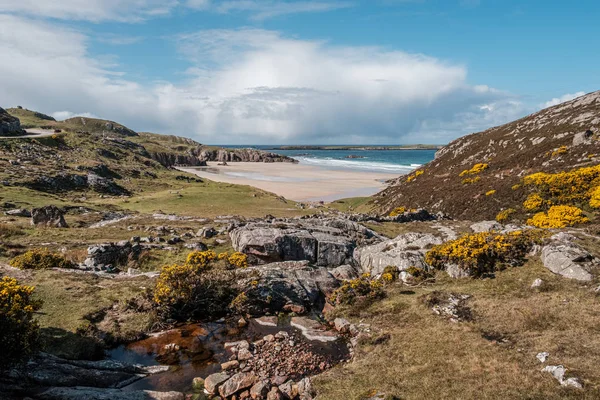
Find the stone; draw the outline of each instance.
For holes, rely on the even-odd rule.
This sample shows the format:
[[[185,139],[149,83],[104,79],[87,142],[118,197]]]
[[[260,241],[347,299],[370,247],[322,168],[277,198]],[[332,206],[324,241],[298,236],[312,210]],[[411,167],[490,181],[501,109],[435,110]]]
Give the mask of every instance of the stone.
[[[139,243],[134,243],[127,241],[122,241],[117,243],[108,243],[89,246],[87,250],[88,256],[83,263],[83,268],[95,271],[101,270],[116,271],[115,267],[127,265],[130,261],[138,259],[142,252],[142,248]]]
[[[218,233],[215,229],[214,227],[206,227],[201,229],[200,229],[196,235],[198,237],[209,239],[217,235]]]
[[[359,270],[355,265],[345,264],[347,265],[342,265],[330,271],[331,275],[335,277],[336,279],[341,281],[346,280],[350,280],[358,278],[360,274]]]
[[[291,304],[304,307],[305,311],[315,308],[320,309],[324,303],[326,296],[335,290],[339,285],[338,280],[333,277],[325,267],[314,267],[305,261],[289,261],[246,268],[238,271],[238,278],[243,281],[244,291],[248,299],[245,311],[252,315],[263,315],[267,312],[276,313],[285,310],[286,305]]]
[[[562,386],[567,387],[571,387],[580,389],[584,387],[578,378],[572,377],[565,379],[565,375],[567,371],[565,367],[561,365],[555,366],[547,366],[541,371],[550,373],[560,384]]]
[[[503,230],[504,228],[505,227],[501,224],[495,221],[483,221],[472,224],[470,227],[473,232],[478,233],[495,231],[499,232]]]
[[[204,387],[208,394],[214,395],[218,393],[218,388],[230,378],[230,375],[223,373],[215,373],[210,375],[206,378],[204,383]]]
[[[285,398],[283,394],[277,387],[273,387],[269,393],[267,395],[267,400],[284,400]]]
[[[251,352],[247,349],[242,348],[238,350],[237,358],[239,361],[243,361],[251,359],[253,356]]]
[[[417,267],[428,271],[430,268],[425,261],[425,254],[432,245],[437,245],[442,244],[443,240],[431,234],[427,234],[410,232],[397,237],[374,245],[357,248],[354,253],[354,257],[362,269],[362,272],[369,273],[373,276],[377,276],[383,273],[384,269],[388,266],[395,266],[399,271],[403,271],[411,267]]]
[[[175,400],[185,400],[185,394],[173,391],[167,392],[161,392],[146,390],[134,390],[132,391],[116,389],[102,389],[86,387],[54,387],[36,395],[36,399],[45,400],[79,400],[83,399],[88,400]]]
[[[532,289],[537,289],[541,288],[544,284],[544,281],[542,279],[538,278],[536,279],[535,279],[531,286]]]
[[[325,330],[323,326],[317,321],[311,319],[307,317],[292,317],[290,324],[295,327],[301,330],[303,335],[309,340],[313,341],[328,342],[334,341],[338,339],[338,336],[333,332]]]
[[[287,382],[279,386],[279,390],[283,393],[286,398],[293,399],[297,396],[297,386],[293,384],[292,380]]]
[[[240,318],[238,321],[238,327],[242,328],[247,326],[248,324],[248,323],[244,318]]]
[[[5,215],[10,216],[25,217],[29,218],[31,217],[31,213],[29,210],[25,209],[14,209],[4,212]]]
[[[256,381],[256,376],[252,373],[238,373],[234,375],[222,385],[219,388],[219,392],[222,397],[226,398],[245,389],[251,388]]]
[[[312,400],[316,393],[313,388],[311,379],[308,377],[304,378],[298,382],[297,386],[298,390],[298,395],[300,398],[300,400]]]
[[[255,318],[254,321],[260,325],[264,326],[268,326],[275,327],[278,325],[278,321],[276,316],[261,316],[263,317]]]
[[[552,272],[560,275],[566,278],[581,281],[590,281],[594,278],[591,272],[598,266],[598,260],[586,250],[573,242],[577,239],[569,234],[560,233],[551,237],[550,242],[543,247],[541,253],[541,259],[544,266]]]
[[[235,250],[247,254],[251,262],[263,264],[286,261],[297,261],[306,260],[318,266],[335,267],[354,262],[352,256],[357,243],[373,240],[379,240],[380,236],[374,232],[352,221],[340,219],[320,219],[314,218],[295,221],[291,223],[275,220],[270,223],[251,223],[233,230],[230,234],[232,244]]]
[[[545,363],[548,357],[549,357],[549,353],[545,352],[541,352],[537,354],[536,357],[541,363]]]
[[[226,371],[238,368],[239,366],[240,365],[238,360],[233,360],[221,364],[221,369],[224,371]]]
[[[261,380],[253,385],[250,390],[250,397],[253,399],[264,399],[269,391],[270,385],[268,381],[269,380]]]
[[[336,318],[334,321],[334,325],[336,330],[341,333],[349,333],[351,324],[349,321],[343,318]]]
[[[232,342],[228,342],[224,343],[224,348],[227,349],[231,348],[235,348],[235,350],[245,349],[249,349],[250,345],[248,341],[246,340],[239,340],[241,341]]]
[[[31,224],[35,226],[40,226],[62,228],[67,228],[68,226],[64,218],[64,214],[58,207],[54,206],[44,206],[44,207],[32,209],[31,214]]]

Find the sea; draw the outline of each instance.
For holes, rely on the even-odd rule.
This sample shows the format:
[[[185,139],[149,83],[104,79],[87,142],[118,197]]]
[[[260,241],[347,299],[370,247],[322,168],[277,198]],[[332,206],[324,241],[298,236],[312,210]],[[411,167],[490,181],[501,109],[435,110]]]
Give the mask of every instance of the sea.
[[[393,173],[401,175],[406,174],[433,160],[436,150],[424,149],[397,149],[385,150],[351,149],[342,150],[338,149],[302,149],[294,150],[284,149],[277,146],[242,146],[238,145],[234,146],[229,145],[219,147],[232,148],[251,148],[268,151],[287,156],[298,160],[300,164],[315,166],[327,169]]]

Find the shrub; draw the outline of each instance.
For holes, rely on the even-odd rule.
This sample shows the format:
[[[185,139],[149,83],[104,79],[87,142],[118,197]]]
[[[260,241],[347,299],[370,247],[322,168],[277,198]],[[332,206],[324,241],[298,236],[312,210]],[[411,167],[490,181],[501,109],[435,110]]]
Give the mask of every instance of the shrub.
[[[390,212],[389,216],[392,217],[396,217],[396,216],[404,214],[407,210],[406,207],[398,207],[396,208]]]
[[[554,158],[562,154],[564,154],[566,153],[568,149],[567,146],[563,145],[551,152],[551,158]]]
[[[397,267],[395,266],[386,266],[381,276],[381,280],[385,283],[391,283],[396,281],[399,277],[399,272]]]
[[[480,181],[480,176],[477,176],[473,178],[466,178],[462,180],[462,184],[470,184],[475,183]]]
[[[574,170],[555,173],[548,173],[540,172],[529,175],[523,178],[523,184],[527,186],[535,187],[541,198],[545,200],[548,205],[571,205],[581,203],[588,202],[593,194],[596,187],[600,186],[600,165],[589,167],[585,167]]]
[[[475,175],[480,173],[487,169],[490,166],[486,163],[479,163],[474,165],[471,169],[462,171],[459,176],[471,175]]]
[[[411,182],[415,180],[418,177],[424,174],[424,171],[422,170],[418,170],[413,173],[415,174],[411,174],[407,177],[406,182]]]
[[[445,269],[446,264],[454,264],[473,275],[478,276],[503,268],[508,265],[520,265],[524,261],[524,257],[534,244],[540,241],[543,235],[538,231],[528,230],[530,231],[516,231],[504,234],[493,232],[485,232],[465,235],[458,239],[435,246],[426,253],[426,262],[436,269]]]
[[[235,252],[227,257],[227,261],[229,265],[235,268],[247,268],[248,266],[248,258],[246,254],[239,252]]]
[[[21,269],[38,269],[61,268],[73,268],[74,264],[66,259],[65,257],[59,254],[50,252],[48,249],[36,249],[25,252],[25,253],[14,258],[10,262],[10,266]]]
[[[3,348],[2,357],[0,357],[0,370],[6,369],[28,359],[38,349],[39,328],[37,323],[33,318],[34,312],[40,309],[42,305],[40,301],[33,300],[34,287],[19,285],[16,279],[5,277],[0,280],[0,342]]]
[[[529,195],[525,201],[524,200],[523,207],[527,210],[533,210],[540,209],[544,203],[544,199],[537,193],[534,193]]]
[[[512,208],[508,208],[499,212],[496,217],[496,220],[499,222],[503,222],[507,221],[510,217],[510,216],[516,212],[516,210]]]
[[[408,273],[408,274],[412,276],[416,282],[421,282],[423,281],[434,277],[433,273],[422,268],[411,266],[404,271]]]
[[[516,184],[512,186],[511,189],[514,190],[518,190],[521,186],[521,184]]]
[[[593,208],[600,208],[600,186],[599,186],[590,190],[590,195],[589,206]]]
[[[491,196],[495,194],[496,192],[496,190],[490,190],[484,194],[487,196]]]
[[[183,320],[212,318],[219,317],[225,314],[232,300],[238,293],[234,272],[229,270],[229,265],[223,266],[216,261],[219,257],[212,251],[197,251],[189,254],[186,263],[182,265],[176,264],[163,267],[155,285],[153,296],[153,303],[160,317],[167,319]],[[239,265],[246,263],[246,258],[235,254],[230,256],[223,252],[220,258],[229,260],[234,256],[233,261]]]
[[[335,305],[348,305],[353,304],[358,298],[368,298],[375,299],[384,297],[383,285],[379,280],[370,280],[370,274],[367,273],[358,278],[352,280],[346,281],[329,296],[329,301]]]
[[[588,222],[590,220],[584,215],[582,210],[576,207],[562,205],[564,206],[552,206],[546,213],[542,212],[535,214],[532,218],[527,221],[528,224],[539,228],[562,228]]]

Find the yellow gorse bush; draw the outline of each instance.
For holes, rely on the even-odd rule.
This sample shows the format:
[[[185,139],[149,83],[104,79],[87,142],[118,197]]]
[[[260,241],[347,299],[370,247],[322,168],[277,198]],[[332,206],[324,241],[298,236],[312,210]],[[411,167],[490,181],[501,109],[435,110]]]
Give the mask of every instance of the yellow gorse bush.
[[[495,219],[499,222],[503,222],[507,221],[510,217],[510,216],[516,212],[516,210],[512,208],[511,208],[500,211],[497,215]]]
[[[418,177],[424,174],[424,170],[418,170],[414,172],[414,173],[407,176],[406,182],[411,182],[415,180]]]
[[[526,200],[524,201],[523,206],[525,209],[530,211],[539,209],[543,206],[544,202],[544,199],[537,193],[533,193],[528,196]]]
[[[484,194],[487,196],[491,196],[495,194],[496,192],[496,190],[490,190]]]
[[[236,252],[228,256],[227,260],[230,265],[236,268],[247,268],[248,266],[248,259],[246,254],[240,252]]]
[[[589,206],[593,208],[600,208],[600,186],[599,186],[590,190],[590,195]]]
[[[27,358],[36,350],[38,342],[38,325],[33,316],[34,312],[40,309],[42,304],[41,302],[33,299],[33,295],[35,288],[31,286],[20,285],[16,279],[8,277],[0,278],[0,343],[2,343],[3,349],[2,357],[0,357],[0,370],[4,368],[12,365]]]
[[[563,205],[561,206],[553,206],[546,212],[542,212],[535,214],[532,218],[527,221],[528,224],[539,228],[562,228],[588,222],[590,221],[584,214],[582,210],[576,207]]]
[[[562,154],[565,154],[568,150],[567,146],[563,145],[551,152],[550,155],[552,158],[556,157]]]
[[[486,232],[464,235],[458,239],[435,246],[426,253],[426,262],[436,269],[445,269],[447,264],[453,264],[475,276],[490,272],[506,265],[518,265],[522,263],[526,254],[536,242],[540,240],[542,235],[537,231],[516,231],[504,234],[493,232]]]
[[[383,284],[380,280],[370,280],[370,274],[365,273],[358,278],[346,281],[328,297],[329,302],[335,305],[342,304],[352,304],[359,298],[367,298],[374,299],[384,297]]]
[[[470,178],[466,178],[462,180],[462,184],[470,184],[478,182],[481,179],[480,176],[475,176],[477,177]]]
[[[389,216],[391,217],[395,217],[399,215],[404,214],[407,210],[407,208],[405,207],[398,207],[396,208],[390,212]]]
[[[485,163],[479,163],[474,165],[471,169],[465,170],[462,171],[459,176],[474,175],[481,173],[489,167],[489,164]]]
[[[74,264],[66,259],[65,257],[60,254],[51,252],[47,249],[33,249],[35,250],[30,250],[10,260],[10,265],[15,268],[24,269],[37,269],[60,268],[73,268]]]
[[[600,165],[596,165],[589,167],[585,167],[574,170],[555,173],[548,173],[540,172],[529,175],[523,178],[523,184],[531,187],[535,187],[540,196],[546,201],[548,205],[573,205],[590,201],[595,189],[600,186]]]
[[[205,268],[213,261],[217,258],[217,254],[211,250],[205,251],[196,251],[189,253],[186,259],[186,264],[192,266],[199,268]]]

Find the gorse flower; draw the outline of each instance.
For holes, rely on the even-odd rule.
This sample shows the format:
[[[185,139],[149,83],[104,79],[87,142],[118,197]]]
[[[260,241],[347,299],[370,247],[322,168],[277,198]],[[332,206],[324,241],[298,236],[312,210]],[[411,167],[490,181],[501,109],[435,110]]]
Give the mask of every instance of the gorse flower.
[[[582,210],[573,206],[561,205],[563,206],[552,206],[546,213],[542,212],[535,214],[532,218],[527,221],[528,224],[539,228],[562,228],[588,222],[590,220],[584,215]]]
[[[462,171],[459,176],[471,175],[475,175],[480,173],[487,169],[490,166],[486,163],[479,163],[474,165],[471,169]]]

